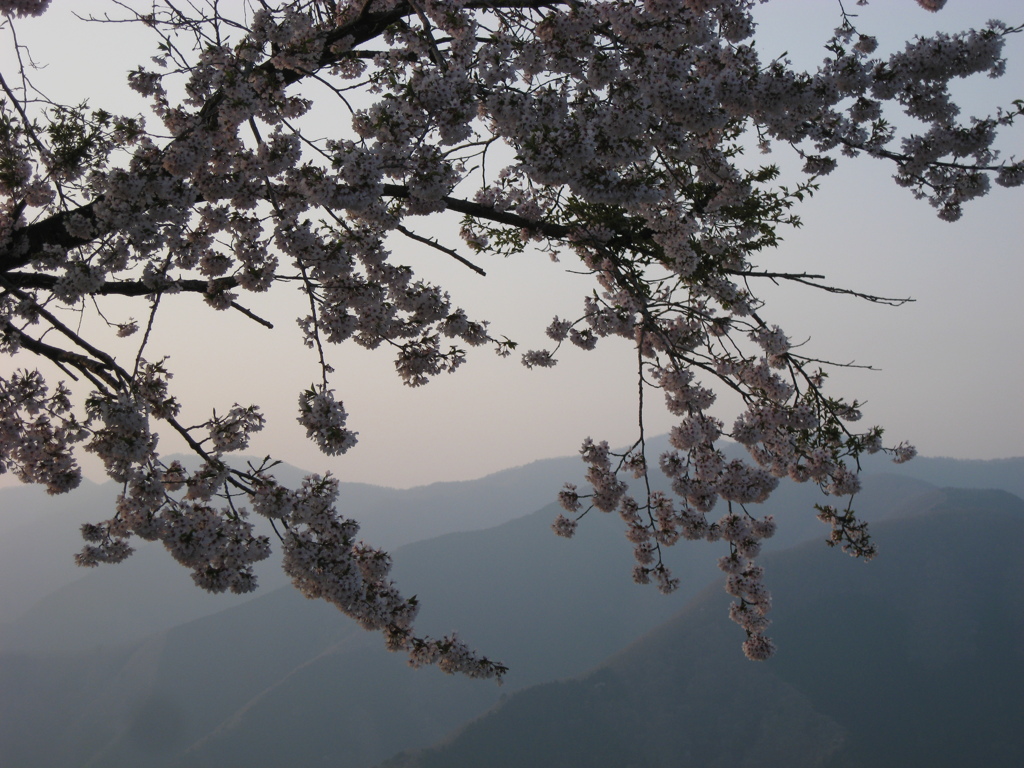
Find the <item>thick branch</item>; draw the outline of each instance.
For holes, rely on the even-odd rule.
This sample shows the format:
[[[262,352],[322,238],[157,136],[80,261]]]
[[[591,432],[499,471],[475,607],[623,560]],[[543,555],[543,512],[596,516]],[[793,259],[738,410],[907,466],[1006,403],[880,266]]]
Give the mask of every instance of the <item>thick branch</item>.
[[[162,294],[173,292],[208,293],[211,287],[219,291],[235,287],[239,283],[235,277],[222,277],[209,280],[191,279],[178,280],[166,288],[156,289],[140,280],[114,281],[107,281],[91,295],[111,295],[140,296]],[[59,280],[58,276],[43,273],[21,272],[13,272],[5,276],[6,281],[13,286],[20,288],[52,290]]]
[[[6,321],[2,329],[3,334],[12,338],[18,346],[50,360],[60,366],[69,365],[81,371],[94,374],[112,387],[117,387],[117,382],[110,372],[114,368],[109,363],[42,342],[28,335],[13,325],[10,321]]]

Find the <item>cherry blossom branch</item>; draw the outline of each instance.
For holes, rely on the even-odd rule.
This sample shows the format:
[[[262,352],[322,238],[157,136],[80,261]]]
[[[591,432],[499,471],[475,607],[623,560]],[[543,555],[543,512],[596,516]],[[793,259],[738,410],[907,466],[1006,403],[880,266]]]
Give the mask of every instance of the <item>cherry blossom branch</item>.
[[[148,284],[142,280],[126,280],[106,281],[89,293],[94,295],[146,296],[180,292],[193,293],[207,293],[212,287],[219,292],[238,286],[238,280],[233,277],[220,277],[207,280],[191,279],[179,279],[164,287]],[[10,285],[22,288],[52,290],[60,280],[59,276],[36,272],[10,272],[3,277]]]
[[[884,450],[903,461],[913,449],[882,446],[880,428],[856,428],[860,404],[830,395],[823,372],[769,318],[754,278],[792,282],[890,305],[905,302],[827,285],[821,275],[772,271],[755,263],[781,244],[780,229],[800,224],[793,212],[843,154],[869,153],[898,162],[897,181],[954,219],[963,202],[986,193],[990,174],[1005,187],[1024,182],[1024,165],[996,163],[995,134],[1024,108],[961,127],[947,87],[954,77],[1002,72],[1001,45],[1010,28],[995,21],[981,31],[917,39],[887,60],[871,58],[878,41],[853,31],[848,15],[827,46],[832,56],[812,72],[797,72],[784,58],[761,64],[748,0],[646,4],[399,0],[392,7],[358,0],[348,6],[260,1],[242,23],[198,4],[156,3],[149,14],[126,9],[129,19],[156,28],[161,45],[155,72],[139,67],[128,77],[131,87],[150,101],[163,132],[73,111],[65,122],[26,98],[4,117],[9,124],[0,177],[0,309],[9,348],[20,345],[93,382],[80,425],[69,415],[57,428],[25,412],[71,413],[60,397],[47,399],[38,373],[0,379],[0,407],[17,429],[0,451],[22,474],[60,492],[74,485],[73,445],[82,441],[124,488],[115,517],[86,531],[85,566],[125,558],[131,537],[160,540],[205,589],[247,591],[256,585],[251,566],[269,552],[269,543],[253,533],[243,499],[279,533],[287,572],[307,595],[326,599],[420,663],[499,676],[504,668],[473,656],[454,637],[431,642],[411,632],[417,601],[401,597],[388,580],[390,557],[356,541],[357,525],[336,509],[337,483],[312,475],[297,490],[279,487],[266,464],[235,472],[224,459],[264,426],[257,407],[236,405],[195,426],[182,426],[164,364],[142,359],[159,304],[173,292],[201,294],[215,310],[233,308],[269,326],[240,304],[234,290],[262,291],[298,280],[310,306],[299,326],[321,363],[321,381],[299,395],[298,421],[326,455],[342,454],[356,444],[343,405],[330,387],[327,345],[345,342],[392,350],[400,379],[414,387],[463,364],[468,347],[488,344],[507,355],[513,347],[451,302],[449,292],[416,276],[387,247],[396,232],[484,274],[482,269],[410,223],[413,217],[461,213],[463,241],[475,251],[508,255],[536,242],[575,254],[596,283],[576,321],[553,320],[547,331],[557,346],[523,354],[526,366],[553,366],[564,341],[585,351],[612,335],[630,341],[637,355],[639,439],[622,455],[589,438],[581,448],[591,492],[563,491],[559,532],[568,535],[590,509],[619,513],[635,553],[634,579],[670,592],[678,584],[666,563],[668,547],[683,538],[725,543],[721,567],[748,657],[767,658],[768,595],[756,557],[775,524],[753,512],[784,476],[853,499],[861,455]],[[148,328],[130,375],[61,323],[51,304],[101,312],[97,296],[151,297]],[[661,390],[675,423],[659,463],[673,494],[651,491],[644,420],[645,386]],[[348,105],[352,132],[312,140],[303,121],[318,102],[292,86],[314,80]],[[744,133],[792,147],[806,165],[796,188],[783,186],[777,165],[749,169],[740,161]],[[849,505],[819,512],[853,554],[870,554],[869,537]],[[194,472],[161,462],[157,450],[156,422],[168,424],[204,462]],[[893,150],[898,135],[881,117],[890,104],[923,121],[928,130]],[[711,413],[719,391],[736,393],[743,409],[730,426]],[[75,194],[92,201],[73,208],[60,194],[61,173],[72,174]],[[43,0],[0,0],[0,10],[39,14]],[[49,162],[63,130],[72,161],[62,170]],[[719,442],[725,436],[745,446],[750,459],[728,459]],[[44,343],[54,329],[88,355]],[[22,332],[40,319],[51,324],[37,339]],[[645,480],[637,499],[620,475]],[[53,462],[30,448],[52,446]],[[106,322],[121,335],[136,325]]]

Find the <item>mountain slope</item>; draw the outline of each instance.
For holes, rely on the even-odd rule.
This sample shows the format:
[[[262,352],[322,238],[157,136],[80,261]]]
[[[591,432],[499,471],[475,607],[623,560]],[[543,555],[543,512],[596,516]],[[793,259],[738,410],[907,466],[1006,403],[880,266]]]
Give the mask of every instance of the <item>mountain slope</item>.
[[[584,672],[669,617],[710,581],[719,593],[722,576],[713,563],[722,552],[714,546],[681,543],[669,557],[684,586],[672,600],[630,583],[631,555],[617,516],[589,515],[571,543],[554,537],[549,526],[557,510],[550,508],[491,529],[451,534],[395,551],[398,585],[422,600],[421,631],[439,634],[458,629],[473,646],[513,666],[506,686],[447,678],[434,670],[408,671],[401,658],[384,652],[378,638],[357,630],[328,606],[305,601],[289,587],[263,593],[253,601],[189,622],[194,603],[177,606],[174,594],[220,602],[193,589],[185,572],[156,550],[151,564],[141,552],[136,562],[97,571],[36,605],[6,635],[21,637],[21,652],[0,655],[0,764],[13,766],[224,766],[244,755],[250,768],[303,762],[353,768],[372,764],[399,750],[427,746],[519,688]],[[568,459],[530,465],[454,488],[463,495],[449,504],[438,525],[473,524],[491,515],[514,517],[530,499],[550,498],[553,483],[580,462]],[[821,498],[815,487],[784,483],[763,511],[776,514],[781,527],[769,550],[814,538],[826,558],[845,560],[819,544],[828,531],[813,517],[812,504]],[[898,504],[935,490],[926,483],[893,475],[868,476],[856,507],[873,522],[922,510]],[[411,507],[381,507],[396,537],[416,528],[402,522],[421,515],[427,504],[440,510],[450,489],[441,484],[404,492]],[[357,485],[348,500],[361,496],[368,506],[393,498],[390,490]],[[730,625],[724,646],[738,656],[739,637]],[[126,647],[120,653],[100,648],[102,637]],[[772,581],[780,607],[789,597]],[[882,560],[895,548],[881,538]]]
[[[160,546],[138,542],[138,551],[123,564],[87,570],[74,567],[73,556],[82,546],[79,528],[83,522],[101,520],[111,515],[118,487],[112,483],[85,485],[69,496],[49,497],[39,487],[0,488],[0,601],[0,649],[35,653],[80,652],[96,647],[134,643],[147,636],[248,601],[253,595],[210,595],[195,588],[187,570],[176,564]],[[527,514],[551,502],[563,481],[579,472],[578,460],[554,459],[510,469],[474,481],[435,484],[403,490],[352,483],[340,484],[339,508],[362,522],[361,537],[390,551],[405,544],[455,531],[484,529]],[[256,567],[262,593],[287,583],[275,556]],[[282,464],[273,470],[282,482],[296,485],[307,472]]]
[[[876,527],[886,553],[868,566],[809,545],[768,559],[769,582],[778,596],[772,632],[780,647],[776,657],[763,664],[748,663],[736,650],[738,630],[724,617],[727,597],[713,587],[679,616],[582,678],[529,688],[470,725],[445,744],[387,762],[388,768],[455,768],[486,765],[490,768],[596,768],[716,766],[898,768],[984,765],[988,768],[1010,768],[1024,764],[1024,707],[1018,694],[1024,682],[1024,561],[1019,543],[1024,533],[1024,501],[1005,493],[948,491],[933,495],[929,512]]]
[[[668,598],[631,582],[632,554],[617,516],[588,517],[572,542],[554,536],[549,526],[557,510],[551,507],[491,529],[450,534],[401,548],[395,554],[398,585],[421,597],[420,631],[436,635],[456,630],[475,647],[508,663],[512,669],[505,687],[443,676],[435,670],[408,671],[402,658],[384,651],[378,638],[360,631],[325,604],[305,601],[290,587],[156,635],[112,668],[106,655],[83,654],[76,666],[61,661],[69,685],[82,678],[95,681],[91,699],[75,699],[77,710],[60,701],[61,719],[49,720],[45,696],[34,710],[14,706],[25,689],[4,691],[21,731],[61,751],[45,760],[10,765],[172,766],[223,766],[239,759],[250,768],[300,763],[340,768],[370,765],[397,751],[430,744],[497,702],[502,694],[530,685],[584,672],[670,617],[709,582],[722,583],[715,562],[722,548],[703,544],[681,545],[671,558],[684,587]],[[826,529],[807,512],[817,497],[813,487],[786,485],[770,506],[780,519],[779,547],[792,539],[823,538]],[[882,476],[868,481],[861,508],[879,519],[894,514],[894,500],[914,497],[931,489],[925,483]],[[53,616],[50,627],[76,626],[76,613]],[[25,661],[0,656],[0,667]],[[728,648],[738,654],[739,638],[733,635]]]
[[[73,554],[81,548],[80,523],[109,517],[118,488],[110,482],[99,486],[85,481],[80,489],[67,496],[51,497],[38,487],[0,488],[0,625],[0,648],[35,652],[74,651],[115,643],[135,642],[149,635],[245,601],[250,596],[223,595],[213,598],[196,590],[184,570],[174,566],[160,547],[141,548],[131,561],[117,567],[84,571],[73,566]],[[565,481],[579,481],[584,466],[576,456],[539,461],[500,472],[475,481],[435,484],[404,490],[376,487],[358,483],[342,483],[340,498],[341,510],[361,521],[365,540],[388,549],[448,532],[485,529],[547,505]],[[865,465],[868,473],[900,476],[905,490],[912,479],[945,486],[999,488],[1024,496],[1024,458],[989,461],[920,458],[899,467],[879,457],[869,457]],[[779,542],[790,544],[818,533],[810,505],[821,499],[804,486],[802,491],[784,483],[779,492],[788,500],[799,499],[799,527],[780,528]],[[277,565],[271,561],[262,565],[259,576],[264,590],[284,583]],[[273,470],[284,483],[296,484],[306,471],[283,464]],[[668,447],[665,435],[648,441],[652,456]],[[62,622],[78,627],[74,634],[59,631]],[[874,500],[858,501],[858,507],[875,508]],[[136,604],[127,614],[116,615],[128,603]],[[739,446],[726,447],[740,455]]]

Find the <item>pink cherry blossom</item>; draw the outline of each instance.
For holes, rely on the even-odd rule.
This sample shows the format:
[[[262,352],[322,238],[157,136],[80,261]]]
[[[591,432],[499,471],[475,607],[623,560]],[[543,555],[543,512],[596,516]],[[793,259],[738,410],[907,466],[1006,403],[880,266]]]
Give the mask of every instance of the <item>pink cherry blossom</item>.
[[[133,537],[160,542],[204,590],[245,592],[257,587],[252,565],[280,546],[286,572],[305,595],[329,601],[418,665],[500,679],[505,666],[471,651],[459,637],[421,638],[413,627],[418,604],[392,584],[390,555],[357,539],[358,523],[339,512],[334,478],[312,474],[294,489],[273,478],[274,459],[239,470],[227,459],[265,425],[258,405],[180,403],[151,331],[158,315],[190,293],[203,297],[206,323],[236,312],[263,326],[275,325],[248,308],[257,293],[297,291],[304,304],[296,323],[321,375],[298,399],[298,421],[325,455],[337,456],[357,447],[330,363],[331,347],[349,342],[391,354],[399,380],[412,388],[459,369],[478,346],[507,358],[518,345],[455,304],[446,289],[408,267],[402,248],[413,248],[485,275],[474,259],[540,247],[560,264],[593,278],[574,317],[537,320],[553,347],[520,353],[527,368],[551,368],[562,355],[616,337],[633,348],[640,399],[654,391],[676,421],[663,456],[648,456],[642,416],[636,442],[619,452],[588,438],[581,447],[587,486],[563,488],[554,532],[569,537],[591,510],[617,514],[634,554],[633,580],[675,590],[668,549],[684,539],[716,545],[748,658],[765,659],[775,647],[765,634],[771,601],[757,557],[776,524],[756,511],[786,477],[848,501],[817,507],[834,545],[863,558],[876,554],[866,526],[852,510],[860,456],[883,451],[899,463],[916,454],[906,442],[886,448],[880,427],[860,427],[861,406],[826,387],[827,367],[809,357],[773,319],[760,288],[781,281],[882,301],[808,276],[773,270],[771,257],[799,204],[840,163],[861,155],[891,164],[895,181],[951,222],[995,184],[1012,188],[1024,182],[1024,166],[995,149],[999,131],[1021,115],[1019,105],[964,119],[949,87],[958,79],[1004,74],[1003,40],[1018,30],[996,20],[977,30],[920,37],[889,53],[838,4],[840,22],[821,65],[806,71],[757,47],[752,0],[513,2],[276,0],[231,20],[209,3],[152,3],[143,14],[119,3],[126,20],[177,42],[143,63],[125,62],[126,83],[150,104],[145,119],[49,102],[25,88],[7,93],[0,132],[0,352],[32,354],[47,371],[21,369],[0,378],[0,469],[61,494],[80,484],[79,450],[94,454],[123,489],[110,519],[85,526],[81,565],[117,562],[131,555]],[[749,162],[738,150],[744,137],[767,152],[793,152],[804,177],[781,184],[779,167]],[[199,457],[195,470],[160,458],[160,435],[175,434]],[[48,0],[0,0],[5,25],[47,12]],[[251,512],[275,522],[276,543],[254,533]],[[722,392],[731,392],[739,413],[712,416]],[[649,472],[665,473],[673,494],[650,491]],[[741,443],[749,456],[727,460],[722,439]],[[898,129],[886,116],[898,110],[913,120]],[[202,417],[182,424],[180,414],[201,406]],[[917,0],[929,12],[941,9],[943,0]]]

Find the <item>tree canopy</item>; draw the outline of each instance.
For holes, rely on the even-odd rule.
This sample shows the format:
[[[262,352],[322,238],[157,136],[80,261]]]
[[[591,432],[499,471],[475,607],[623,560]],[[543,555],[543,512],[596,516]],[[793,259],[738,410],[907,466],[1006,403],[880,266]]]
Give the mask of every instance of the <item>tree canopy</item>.
[[[488,347],[529,367],[551,367],[564,346],[590,350],[610,336],[633,343],[639,398],[659,396],[676,420],[668,453],[648,457],[642,415],[636,442],[621,454],[588,437],[581,450],[589,487],[565,486],[554,532],[569,537],[590,510],[619,513],[637,558],[633,578],[668,592],[677,587],[664,552],[681,539],[723,542],[721,562],[748,657],[767,659],[770,597],[755,558],[776,523],[756,510],[783,478],[814,483],[837,502],[817,506],[835,545],[858,557],[875,554],[868,532],[853,510],[861,456],[882,451],[903,462],[915,454],[911,445],[885,445],[880,427],[860,427],[860,404],[826,388],[830,364],[805,355],[765,313],[758,286],[785,281],[877,302],[900,302],[828,284],[821,275],[774,270],[770,259],[784,229],[799,224],[796,208],[843,158],[872,157],[891,162],[895,181],[951,222],[995,184],[1020,186],[1024,164],[999,158],[997,132],[1020,116],[1024,101],[967,120],[949,93],[955,79],[1003,73],[1003,40],[1021,29],[994,20],[982,29],[919,38],[887,56],[841,1],[824,61],[811,72],[758,51],[753,0],[237,0],[151,3],[112,2],[95,23],[120,23],[153,36],[155,57],[143,65],[126,61],[130,86],[150,102],[147,115],[118,115],[90,105],[56,103],[34,87],[28,62],[0,80],[0,345],[4,354],[40,362],[0,378],[0,468],[58,494],[73,490],[82,478],[75,451],[94,453],[123,490],[111,519],[85,526],[81,565],[117,562],[131,555],[131,539],[159,540],[205,590],[245,592],[257,587],[251,566],[270,555],[271,539],[254,531],[251,514],[270,519],[288,575],[306,596],[326,599],[420,663],[480,676],[501,676],[505,667],[470,650],[457,637],[421,638],[412,627],[418,605],[390,582],[388,554],[358,540],[358,524],[338,510],[337,483],[327,474],[287,489],[273,478],[274,457],[243,468],[228,462],[265,423],[258,405],[234,405],[193,426],[183,422],[171,379],[173,365],[150,340],[152,325],[183,294],[202,295],[214,323],[218,312],[241,312],[257,323],[272,324],[246,307],[246,294],[299,291],[309,309],[297,322],[322,375],[298,397],[298,420],[325,455],[341,455],[356,445],[324,348],[347,341],[392,353],[397,374],[411,388],[463,365],[469,347]],[[594,279],[576,317],[543,319],[550,347],[525,351],[401,261],[395,242],[436,251],[481,274],[485,258],[538,248]],[[177,434],[198,456],[195,468],[160,458],[158,435]],[[47,11],[48,0],[0,0],[6,27]],[[757,149],[795,154],[803,169],[797,182],[784,182],[779,167],[753,159]],[[743,402],[731,425],[708,412],[723,391]],[[102,311],[109,297],[134,297],[141,321]],[[325,136],[318,113],[342,105],[349,117]],[[82,333],[74,317],[100,317],[106,333]],[[130,357],[109,351],[114,337],[139,339]],[[729,459],[721,449],[724,438],[745,446],[748,459]],[[673,494],[652,491],[649,472],[668,476]],[[943,0],[917,0],[926,11],[940,10]]]

